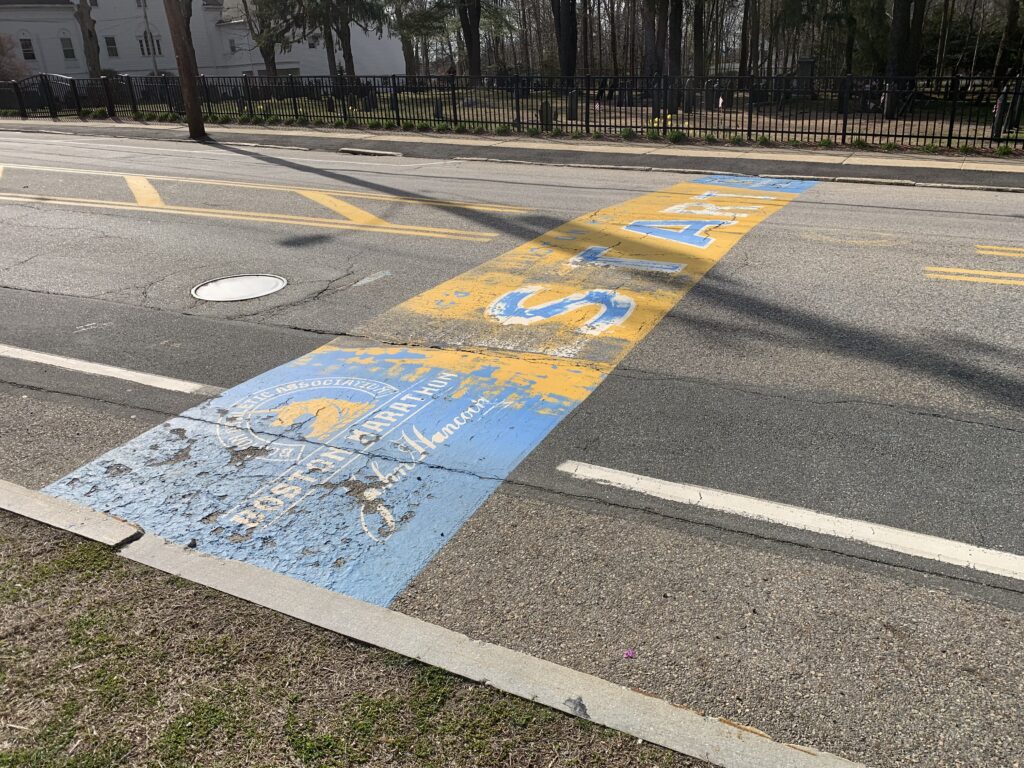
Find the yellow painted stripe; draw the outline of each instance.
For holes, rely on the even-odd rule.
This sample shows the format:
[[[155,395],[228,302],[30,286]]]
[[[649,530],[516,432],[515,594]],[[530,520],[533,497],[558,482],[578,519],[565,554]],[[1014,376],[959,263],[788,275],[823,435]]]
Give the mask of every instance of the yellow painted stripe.
[[[422,197],[392,195],[339,188],[334,189],[230,180],[148,174],[146,178],[153,180],[228,187],[288,192],[314,191],[354,198],[381,200],[406,204],[424,205],[503,213],[525,213],[535,210],[527,207],[489,203],[483,203]],[[75,168],[17,164],[7,164],[7,168],[15,168],[21,170],[88,175],[125,177],[122,172]]]
[[[494,233],[475,233],[453,234],[414,228],[404,228],[397,226],[380,227],[363,225],[336,220],[278,214],[267,214],[219,209],[208,209],[167,206],[156,208],[146,207],[131,203],[75,198],[59,198],[25,194],[1,193],[0,200],[105,209],[144,211],[157,213],[183,215],[217,219],[238,220],[323,228],[458,240],[481,243],[487,242],[494,237]]]
[[[142,176],[123,176],[138,205],[147,208],[161,208],[166,206],[159,193],[148,179]]]
[[[978,277],[963,275],[939,274],[927,274],[926,277],[933,279],[938,279],[956,281],[982,283],[995,284],[1024,286],[1024,279],[1020,280]]]
[[[943,267],[926,266],[925,271],[933,273],[945,273],[986,276],[1019,278],[1024,278],[1024,273],[1009,272],[1001,271]]]
[[[1024,248],[999,247],[995,246],[975,246],[978,253],[989,255],[1012,256],[1024,256]]]
[[[377,226],[388,226],[389,223],[371,213],[339,199],[327,193],[310,191],[299,191],[300,195],[334,212],[355,223]]]
[[[587,360],[614,365],[751,229],[797,196],[790,192],[761,193],[703,184],[684,183],[576,218],[478,267],[409,300],[378,317],[369,327],[370,336],[405,343],[466,348],[487,347]],[[594,289],[612,291],[634,304],[626,320],[595,335],[580,331],[596,314],[592,303],[545,320],[528,323],[513,319],[501,325],[490,310],[496,301],[514,291],[536,289],[521,305],[528,308],[586,295]],[[731,221],[704,232],[712,240],[703,248],[625,228],[638,221],[679,222],[731,217]],[[681,268],[674,274],[619,267],[574,265],[572,259],[591,247],[608,247],[607,254],[619,259],[659,262]],[[708,204],[746,207],[734,210],[739,216],[701,214]],[[712,200],[698,197],[715,190],[723,197]]]

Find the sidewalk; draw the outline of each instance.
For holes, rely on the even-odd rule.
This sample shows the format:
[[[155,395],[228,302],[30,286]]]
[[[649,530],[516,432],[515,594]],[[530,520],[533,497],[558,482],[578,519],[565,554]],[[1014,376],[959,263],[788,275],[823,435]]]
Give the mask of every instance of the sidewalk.
[[[395,153],[418,158],[452,160],[475,160],[575,166],[620,167],[632,170],[669,170],[700,173],[714,172],[775,175],[833,181],[876,182],[1024,191],[1024,161],[1018,158],[951,157],[907,152],[858,151],[847,149],[804,149],[748,147],[676,146],[644,141],[631,142],[513,137],[492,137],[306,128],[227,127],[218,125],[207,127],[213,141],[310,150]],[[143,139],[188,140],[184,125],[67,120],[59,122],[0,119],[0,131],[11,131]]]

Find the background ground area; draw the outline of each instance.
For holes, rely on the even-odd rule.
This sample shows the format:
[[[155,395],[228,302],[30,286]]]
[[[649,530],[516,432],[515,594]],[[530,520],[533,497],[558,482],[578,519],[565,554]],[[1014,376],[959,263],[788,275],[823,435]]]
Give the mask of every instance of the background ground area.
[[[822,183],[760,225],[716,266],[586,402],[560,425],[397,600],[399,610],[764,730],[777,739],[811,745],[877,766],[1012,766],[1021,763],[1024,614],[1021,583],[586,482],[558,470],[568,460],[741,494],[1024,555],[1020,511],[1024,418],[1020,297],[1024,287],[1024,224],[1018,194]],[[409,157],[374,158],[254,147],[195,146],[138,140],[5,134],[1,144],[0,343],[225,388],[305,353],[339,333],[355,344],[372,342],[373,319],[398,303],[579,215],[692,177],[672,173],[520,166]],[[0,740],[8,764],[190,764],[198,752],[215,765],[384,763],[397,754],[409,764],[667,765],[687,762],[119,560],[89,545],[6,515],[1,517]],[[38,488],[204,398],[0,356],[0,478]],[[291,285],[272,297],[231,305],[199,304],[187,291],[210,276],[253,271],[282,273]]]
[[[693,170],[746,174],[807,175],[830,178],[887,179],[931,184],[982,185],[1024,189],[1024,166],[1019,157],[942,156],[909,152],[862,151],[854,148],[774,147],[717,145],[680,146],[644,141],[633,142],[522,137],[476,137],[460,135],[429,135],[375,131],[243,126],[208,126],[209,134],[215,142],[274,145],[332,152],[351,150],[405,154],[411,157],[449,160],[470,157],[503,162],[525,162],[550,165],[627,166],[638,169]],[[50,134],[67,134],[187,140],[187,130],[179,125],[89,122],[66,118],[58,123],[0,119],[0,128],[11,131]]]

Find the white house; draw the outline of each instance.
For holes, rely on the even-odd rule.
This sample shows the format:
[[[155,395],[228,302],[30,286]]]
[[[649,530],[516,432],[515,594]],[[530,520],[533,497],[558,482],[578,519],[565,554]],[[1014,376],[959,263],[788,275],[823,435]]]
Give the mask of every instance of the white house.
[[[99,43],[101,68],[121,74],[146,75],[155,72],[176,73],[176,62],[162,0],[89,0]],[[0,0],[0,34],[12,38],[30,73],[48,73],[79,77],[88,77],[81,29],[75,18],[72,0]],[[265,72],[264,62],[251,38],[239,4],[233,0],[194,0],[191,28],[199,72],[213,76],[259,75]],[[385,31],[381,38],[352,25],[352,46],[357,75],[401,74],[405,70],[400,42]],[[279,74],[325,75],[329,72],[327,54],[319,35],[312,35],[307,39],[297,39],[290,47],[278,51],[276,62]],[[342,57],[340,47],[334,52],[341,71]]]

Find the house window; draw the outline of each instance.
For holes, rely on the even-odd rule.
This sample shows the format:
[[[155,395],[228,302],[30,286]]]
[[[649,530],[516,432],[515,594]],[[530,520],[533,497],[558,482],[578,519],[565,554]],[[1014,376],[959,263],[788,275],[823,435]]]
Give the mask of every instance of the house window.
[[[61,37],[61,43],[63,51],[63,55],[65,59],[72,60],[76,58],[76,56],[72,39],[67,37]]]
[[[146,7],[146,0],[136,0],[136,4],[138,8]]]
[[[315,36],[309,38],[308,42],[308,46],[311,50],[317,48],[318,44],[318,38]]]
[[[138,38],[140,53],[144,56],[151,56],[155,53],[157,55],[162,56],[161,38],[155,38],[148,32],[144,32],[142,36]]]
[[[98,7],[98,0],[90,0],[90,5],[93,7]]]
[[[20,38],[20,44],[24,60],[35,60],[36,58],[33,45],[32,40],[28,38]]]
[[[229,49],[232,54],[236,53],[238,49],[236,40],[233,38],[229,38]]]
[[[107,53],[109,57],[113,58],[118,57],[118,51],[115,37],[108,36],[104,38]]]

